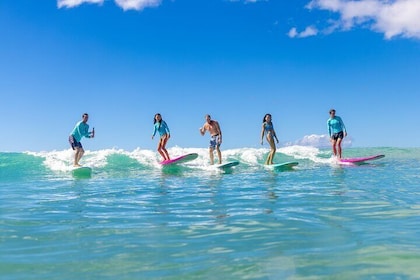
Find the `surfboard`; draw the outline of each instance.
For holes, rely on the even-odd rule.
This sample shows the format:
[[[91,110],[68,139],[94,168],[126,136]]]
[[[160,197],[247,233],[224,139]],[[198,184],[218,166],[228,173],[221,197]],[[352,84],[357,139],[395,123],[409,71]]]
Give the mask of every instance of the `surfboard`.
[[[291,170],[293,169],[293,167],[298,165],[300,163],[296,162],[286,162],[282,163],[269,165],[266,166],[276,171]]]
[[[366,157],[348,158],[343,159],[339,160],[339,163],[342,164],[362,164],[368,161],[380,159],[385,157],[385,155],[381,154],[377,155],[375,155]]]
[[[90,177],[92,172],[92,168],[84,166],[80,166],[82,167],[77,167],[73,168],[72,172],[73,176],[81,178],[86,177]]]
[[[190,153],[168,160],[167,160],[160,162],[161,165],[166,166],[183,163],[194,160],[195,159],[199,156],[198,155],[197,153]]]
[[[239,165],[239,161],[232,161],[228,162],[216,165],[217,168],[222,169],[226,169]]]

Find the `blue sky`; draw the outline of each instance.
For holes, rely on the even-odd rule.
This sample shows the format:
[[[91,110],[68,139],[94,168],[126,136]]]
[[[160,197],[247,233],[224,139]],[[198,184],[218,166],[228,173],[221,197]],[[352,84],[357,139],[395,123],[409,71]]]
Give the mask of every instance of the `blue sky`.
[[[95,127],[97,138],[82,141],[86,149],[95,150],[110,148],[130,150],[137,148],[154,149],[158,140],[151,140],[154,113],[160,112],[173,133],[167,147],[208,147],[208,137],[202,137],[198,131],[207,113],[220,122],[224,137],[223,148],[261,147],[259,143],[262,119],[265,113],[272,113],[274,126],[282,144],[304,143],[317,146],[325,134],[329,108],[335,108],[346,124],[352,147],[418,147],[420,143],[419,121],[420,87],[419,75],[420,57],[420,2],[416,0],[381,1],[377,0],[346,1],[342,0],[247,1],[209,0],[88,0],[1,0],[0,5],[0,93],[2,107],[0,151],[43,151],[69,149],[67,136],[85,111],[90,114],[89,124]]]

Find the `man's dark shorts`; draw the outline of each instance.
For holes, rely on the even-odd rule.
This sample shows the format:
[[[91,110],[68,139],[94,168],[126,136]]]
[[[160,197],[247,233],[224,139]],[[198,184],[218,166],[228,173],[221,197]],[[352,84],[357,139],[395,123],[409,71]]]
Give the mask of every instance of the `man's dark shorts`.
[[[75,150],[77,148],[83,148],[81,142],[76,141],[76,140],[73,135],[70,135],[69,138],[69,142],[73,150]]]
[[[333,134],[331,138],[336,141],[336,140],[341,139],[345,138],[344,137],[344,135],[343,131],[339,131],[341,132],[335,133]]]

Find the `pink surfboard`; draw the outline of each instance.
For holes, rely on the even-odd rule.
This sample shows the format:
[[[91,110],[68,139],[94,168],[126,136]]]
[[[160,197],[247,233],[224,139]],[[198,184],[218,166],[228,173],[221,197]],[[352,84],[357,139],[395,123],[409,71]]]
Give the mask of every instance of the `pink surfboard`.
[[[165,166],[175,164],[184,163],[195,159],[199,156],[198,155],[197,153],[192,153],[184,155],[168,160],[166,160],[159,163],[163,165]]]
[[[376,155],[367,157],[349,158],[342,159],[341,158],[340,163],[349,164],[358,164],[363,163],[367,161],[380,159],[385,157],[385,155],[379,154],[381,155]]]

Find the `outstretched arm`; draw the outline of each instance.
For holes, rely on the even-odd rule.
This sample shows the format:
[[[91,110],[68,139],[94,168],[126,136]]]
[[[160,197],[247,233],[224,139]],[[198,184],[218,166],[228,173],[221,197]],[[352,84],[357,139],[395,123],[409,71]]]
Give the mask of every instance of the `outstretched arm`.
[[[152,135],[152,139],[153,139],[157,131],[157,129],[156,125],[154,125],[154,129]]]
[[[265,125],[263,122],[261,132],[261,145],[263,145],[264,131]]]
[[[203,137],[207,129],[206,123],[199,129],[200,131],[200,133]]]

